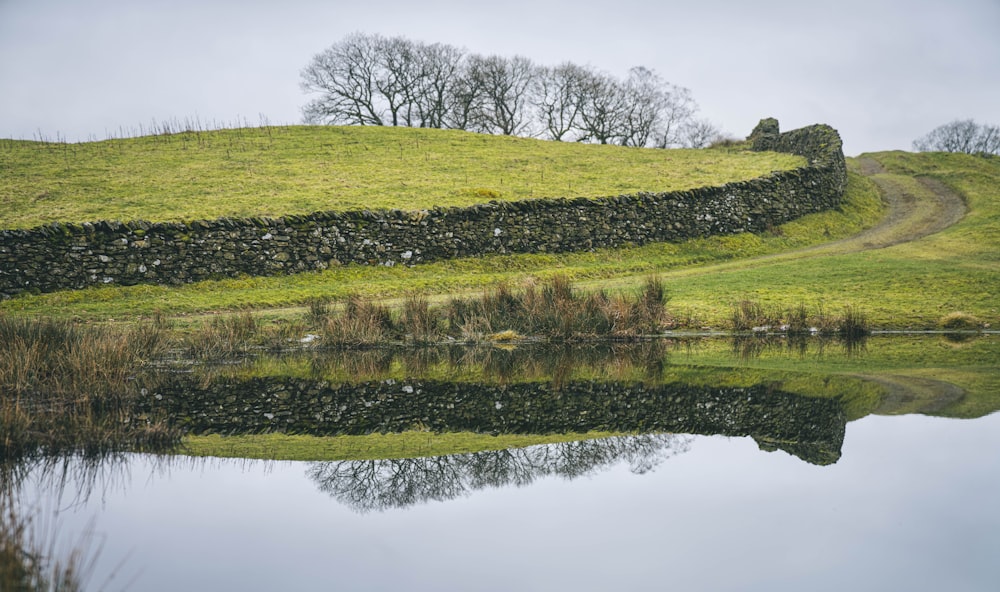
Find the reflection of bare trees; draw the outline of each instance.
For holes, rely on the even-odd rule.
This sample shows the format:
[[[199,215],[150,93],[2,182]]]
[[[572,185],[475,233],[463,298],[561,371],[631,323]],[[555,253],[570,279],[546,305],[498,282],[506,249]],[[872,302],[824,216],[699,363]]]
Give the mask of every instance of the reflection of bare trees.
[[[509,486],[522,487],[548,475],[572,479],[593,473],[621,462],[627,462],[632,472],[642,474],[652,470],[664,460],[689,448],[689,438],[672,434],[644,434],[596,439],[439,457],[326,462],[314,463],[309,470],[309,475],[318,485],[320,489],[358,512],[406,507],[430,501],[443,501],[467,495],[476,490]]]

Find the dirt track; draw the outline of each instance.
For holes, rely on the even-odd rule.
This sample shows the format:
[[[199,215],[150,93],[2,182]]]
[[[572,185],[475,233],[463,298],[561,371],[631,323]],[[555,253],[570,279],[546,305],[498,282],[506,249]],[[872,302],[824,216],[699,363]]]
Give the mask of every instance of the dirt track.
[[[960,221],[967,211],[963,198],[938,180],[922,177],[914,178],[920,189],[914,191],[897,175],[889,174],[877,160],[865,157],[857,160],[862,174],[872,179],[879,188],[888,211],[880,223],[854,236],[805,248],[747,259],[667,272],[665,276],[690,276],[722,272],[733,269],[745,269],[775,262],[879,249],[916,240],[941,231]]]
[[[893,177],[887,175],[881,164],[870,158],[859,158],[858,162],[862,173],[872,179],[879,187],[888,208],[887,215],[880,224],[855,236],[832,243],[846,245],[859,242],[861,247],[850,250],[866,250],[882,248],[918,239],[939,232],[961,220],[967,210],[964,200],[956,193],[939,181],[924,176],[915,179],[928,192],[922,196],[917,196],[898,184]]]

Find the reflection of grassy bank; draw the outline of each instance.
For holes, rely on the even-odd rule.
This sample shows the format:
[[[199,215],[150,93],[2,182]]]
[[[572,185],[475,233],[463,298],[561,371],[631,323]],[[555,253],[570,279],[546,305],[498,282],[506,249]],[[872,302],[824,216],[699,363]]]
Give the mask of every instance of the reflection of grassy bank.
[[[875,335],[853,345],[837,339],[770,335],[733,338],[679,338],[631,343],[588,343],[564,346],[524,343],[513,346],[500,345],[380,348],[345,352],[305,351],[290,355],[255,357],[242,364],[200,367],[206,378],[225,376],[238,380],[269,376],[322,380],[335,383],[414,378],[452,382],[544,382],[556,385],[575,380],[613,381],[658,384],[677,382],[695,385],[746,386],[761,383],[779,385],[783,390],[808,396],[841,397],[852,420],[878,409],[883,388],[865,378],[883,375],[918,376],[953,382],[966,393],[962,400],[934,414],[969,416],[975,408],[978,416],[1000,408],[996,383],[1000,338],[993,335],[967,335],[958,339],[945,335],[915,336]]]
[[[185,437],[179,452],[185,455],[308,461],[333,460],[361,460],[437,456],[526,447],[535,445],[586,440],[622,435],[617,433],[599,432],[536,435],[508,434],[493,435],[472,433],[439,433],[412,431],[411,432],[347,436],[323,437],[275,433],[235,436],[205,435]]]
[[[802,373],[792,359],[785,367],[755,368],[739,353],[732,352],[733,344],[744,343],[726,338],[652,339],[636,343],[584,343],[557,345],[530,343],[499,345],[376,348],[356,351],[309,351],[254,357],[241,364],[197,366],[194,371],[206,380],[224,377],[239,380],[267,377],[282,377],[327,381],[334,384],[387,380],[400,381],[410,379],[460,383],[475,382],[505,384],[528,382],[551,383],[555,388],[570,381],[588,381],[654,384],[681,383],[704,386],[749,386],[763,383],[784,385],[784,389],[808,396],[833,397],[856,392],[860,386],[853,378],[843,375],[824,375],[820,365]],[[814,355],[842,356],[847,349],[838,340],[818,339],[801,341],[807,348],[793,350]],[[787,351],[772,338],[760,343],[771,343],[767,350]]]
[[[875,335],[866,339],[862,350],[850,351],[823,340],[798,341],[794,339],[757,339],[753,356],[746,356],[740,351],[741,365],[749,370],[797,372],[805,376],[851,376],[866,380],[887,376],[907,376],[950,383],[962,390],[962,397],[942,408],[927,400],[926,411],[915,402],[910,406],[911,411],[951,417],[979,417],[1000,410],[1000,335],[953,335],[941,334],[920,336]],[[689,355],[672,357],[674,363],[732,366],[734,353],[720,340],[705,340]],[[877,406],[868,409],[867,413],[875,411]]]

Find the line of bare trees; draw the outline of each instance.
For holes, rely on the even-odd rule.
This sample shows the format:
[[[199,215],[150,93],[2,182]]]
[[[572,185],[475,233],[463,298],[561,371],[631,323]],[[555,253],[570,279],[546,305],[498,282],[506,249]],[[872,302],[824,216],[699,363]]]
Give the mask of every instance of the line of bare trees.
[[[301,72],[303,91],[316,95],[303,109],[304,121],[314,124],[376,125],[463,129],[483,133],[539,137],[554,140],[657,147],[703,147],[722,136],[715,126],[694,116],[698,108],[689,90],[664,81],[651,68],[633,67],[624,80],[590,67],[567,62],[553,67],[537,65],[525,57],[482,56],[442,43],[429,44],[398,37],[354,33],[316,55]]]
[[[986,155],[993,154],[1000,154],[1000,126],[984,124],[979,124],[971,120],[957,120],[940,126],[913,142],[914,149],[918,151],[939,151]]]

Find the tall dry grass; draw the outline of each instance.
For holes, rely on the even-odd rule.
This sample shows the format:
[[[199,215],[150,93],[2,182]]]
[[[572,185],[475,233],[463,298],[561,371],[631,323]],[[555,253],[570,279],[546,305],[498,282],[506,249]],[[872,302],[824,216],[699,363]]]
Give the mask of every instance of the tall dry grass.
[[[94,555],[86,545],[77,547],[65,558],[56,558],[55,548],[39,539],[31,517],[22,514],[9,491],[2,491],[0,495],[0,590],[14,592],[75,592],[85,589],[85,583],[93,564]]]
[[[541,285],[530,283],[517,293],[504,286],[487,291],[478,299],[454,299],[446,304],[446,317],[453,335],[460,335],[468,340],[474,340],[501,332],[508,331],[527,336],[543,337],[555,341],[569,341],[588,338],[632,339],[660,333],[669,326],[670,318],[665,307],[667,296],[664,284],[657,278],[649,278],[637,295],[617,294],[610,295],[604,291],[579,293],[567,278],[558,276]]]
[[[871,334],[871,324],[866,313],[857,307],[849,305],[845,307],[841,315],[829,315],[821,305],[812,313],[803,303],[788,309],[769,308],[758,302],[751,300],[742,300],[733,306],[730,315],[730,328],[737,332],[755,331],[760,332],[776,332],[789,335],[803,335],[816,334],[826,336],[835,336],[845,339],[857,339]]]
[[[161,326],[157,323],[127,328],[84,325],[72,322],[0,316],[0,461],[30,456],[78,452],[94,454],[123,449],[159,449],[171,445],[177,438],[164,424],[133,417],[132,405],[140,390],[136,378],[148,361],[161,353],[165,345]]]
[[[669,326],[670,318],[665,307],[667,296],[664,284],[656,278],[649,279],[638,293],[633,295],[619,294],[610,295],[603,291],[579,293],[565,277],[558,276],[543,284],[528,283],[518,292],[505,285],[486,290],[478,298],[452,298],[440,307],[434,307],[422,296],[409,296],[397,314],[385,306],[353,296],[346,299],[339,311],[325,302],[312,303],[306,317],[311,324],[319,327],[326,344],[336,347],[371,345],[393,341],[410,341],[424,344],[458,338],[472,342],[495,338],[499,333],[511,336],[542,338],[552,341],[570,341],[591,338],[632,339],[660,333]]]

